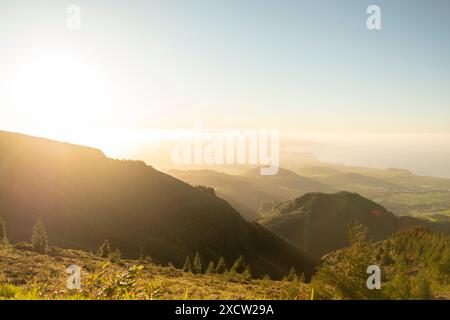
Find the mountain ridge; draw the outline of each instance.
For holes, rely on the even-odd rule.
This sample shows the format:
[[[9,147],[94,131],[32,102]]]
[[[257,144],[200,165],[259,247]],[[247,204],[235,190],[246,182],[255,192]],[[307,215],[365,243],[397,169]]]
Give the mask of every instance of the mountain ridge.
[[[242,254],[247,258],[255,274],[271,273],[274,277],[281,277],[293,266],[311,276],[315,263],[297,248],[259,225],[249,223],[227,202],[153,168],[140,161],[109,160],[100,150],[44,139],[0,131],[0,215],[7,223],[10,240],[16,242],[29,240],[32,226],[40,219],[44,222],[51,244],[78,249],[95,250],[105,238],[115,247],[119,247],[125,257],[136,257],[142,254],[151,256],[156,261],[181,265],[187,256],[193,256],[197,250],[205,260],[216,260],[223,255],[229,265]]]

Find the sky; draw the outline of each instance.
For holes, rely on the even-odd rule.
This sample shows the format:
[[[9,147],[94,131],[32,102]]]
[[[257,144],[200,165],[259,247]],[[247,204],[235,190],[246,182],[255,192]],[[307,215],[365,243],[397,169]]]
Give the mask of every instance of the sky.
[[[139,139],[139,132],[151,132],[193,127],[196,120],[211,128],[275,128],[285,132],[315,136],[329,143],[324,137],[346,137],[333,147],[360,137],[368,137],[363,144],[369,149],[374,136],[379,138],[375,144],[400,140],[416,155],[418,147],[436,145],[429,153],[432,159],[422,161],[421,167],[431,166],[425,162],[436,158],[442,164],[450,158],[450,100],[450,2],[446,0],[420,1],[345,0],[293,1],[233,0],[75,1],[5,1],[0,2],[0,129],[71,140],[117,150],[121,148],[111,132]],[[381,8],[381,30],[369,31],[366,26],[367,7],[373,3]],[[77,5],[81,10],[81,30],[69,30],[66,26],[68,5]],[[355,156],[350,150],[347,155],[334,161],[351,161]],[[450,175],[449,169],[440,164],[437,174]],[[379,165],[390,165],[389,161],[373,161]],[[422,142],[416,146],[410,140],[416,138]],[[395,159],[415,156],[409,153]],[[403,166],[417,166],[404,161]]]

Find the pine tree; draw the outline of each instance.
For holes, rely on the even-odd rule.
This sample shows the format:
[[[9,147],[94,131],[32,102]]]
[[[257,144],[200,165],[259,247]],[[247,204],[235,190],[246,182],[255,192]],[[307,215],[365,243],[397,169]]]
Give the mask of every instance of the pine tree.
[[[236,273],[241,274],[245,272],[246,267],[246,263],[245,259],[243,255],[241,255],[234,263],[230,271],[233,273]]]
[[[202,272],[202,266],[201,259],[199,253],[200,252],[196,252],[196,254],[193,261],[192,268],[193,273],[197,274],[201,274]]]
[[[364,226],[359,224],[351,224],[348,230],[348,235],[351,246],[347,248],[340,250],[339,255],[329,257],[324,262],[316,273],[313,279],[313,285],[321,299],[353,299],[360,300],[380,298],[381,293],[380,290],[369,290],[366,285],[367,277],[367,267],[373,264],[374,260],[375,250],[373,243],[367,240],[368,229]]]
[[[288,273],[284,278],[283,280],[290,281],[296,281],[298,279],[297,272],[295,268],[295,267],[292,266]]]
[[[6,224],[2,218],[0,218],[0,245],[7,245],[9,243],[8,240],[6,230]]]
[[[247,279],[251,279],[252,277],[252,273],[251,266],[248,264],[247,264],[243,273],[243,274]]]
[[[186,272],[192,272],[192,265],[189,257],[186,257],[186,259],[183,267],[183,271]]]
[[[48,245],[48,240],[46,232],[43,224],[40,220],[33,228],[31,240],[34,250],[40,253],[46,253],[46,252]]]
[[[213,261],[210,261],[207,268],[205,272],[205,274],[211,274],[215,273],[215,266]]]
[[[225,261],[223,257],[220,257],[217,263],[215,273],[219,274],[223,274],[227,272],[227,265],[226,267]]]
[[[103,244],[99,247],[98,252],[98,256],[102,257],[103,258],[108,258],[112,251],[108,240],[104,240]]]

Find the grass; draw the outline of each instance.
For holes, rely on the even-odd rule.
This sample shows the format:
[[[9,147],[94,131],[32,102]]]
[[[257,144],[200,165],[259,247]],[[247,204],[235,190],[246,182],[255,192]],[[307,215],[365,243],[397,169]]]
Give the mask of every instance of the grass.
[[[0,299],[36,300],[55,299],[158,299],[170,300],[197,299],[249,300],[258,299],[309,299],[311,289],[308,284],[285,281],[246,279],[239,275],[232,275],[228,274],[198,275],[183,272],[172,267],[164,267],[145,261],[123,260],[117,263],[112,263],[88,253],[80,251],[54,248],[52,253],[48,255],[43,255],[9,246],[0,250]],[[73,264],[80,266],[82,270],[80,290],[70,290],[66,288],[67,273],[66,268]]]

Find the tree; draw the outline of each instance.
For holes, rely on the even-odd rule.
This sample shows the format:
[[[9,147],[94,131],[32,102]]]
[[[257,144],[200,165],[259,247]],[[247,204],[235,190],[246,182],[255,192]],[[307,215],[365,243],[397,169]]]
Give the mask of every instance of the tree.
[[[2,218],[0,218],[0,245],[7,245],[9,242],[7,236],[6,228],[6,224]]]
[[[108,240],[104,240],[104,241],[100,247],[99,246],[98,252],[98,256],[102,257],[103,258],[109,258],[110,255],[112,251],[110,245],[109,241]]]
[[[34,250],[40,253],[46,253],[46,252],[48,245],[48,239],[46,231],[42,222],[38,221],[36,225],[33,228],[31,240]]]
[[[215,266],[213,261],[210,261],[207,268],[205,272],[205,274],[211,274],[215,273]]]
[[[313,286],[317,289],[316,293],[320,298],[327,299],[372,299],[381,298],[381,294],[380,290],[369,290],[366,285],[367,277],[367,267],[373,264],[376,251],[373,244],[367,240],[368,228],[360,224],[351,224],[348,229],[348,235],[351,246],[336,252],[327,258],[314,277],[313,282]]]
[[[298,278],[297,272],[295,268],[295,267],[292,266],[288,273],[284,278],[283,280],[290,281],[296,281]]]
[[[193,261],[192,268],[193,273],[197,274],[201,274],[202,272],[202,266],[201,259],[199,253],[200,252],[196,252],[196,254]]]
[[[228,271],[226,266],[225,261],[223,257],[220,257],[217,263],[215,273],[219,274],[223,274]]]
[[[186,257],[186,259],[183,267],[183,271],[186,272],[192,272],[192,265],[189,257]]]
[[[236,273],[241,274],[245,272],[246,268],[246,263],[245,259],[243,255],[241,255],[234,263],[230,271],[233,273]]]
[[[248,264],[247,264],[243,273],[244,277],[248,279],[251,279],[252,277],[252,273],[251,266]]]

